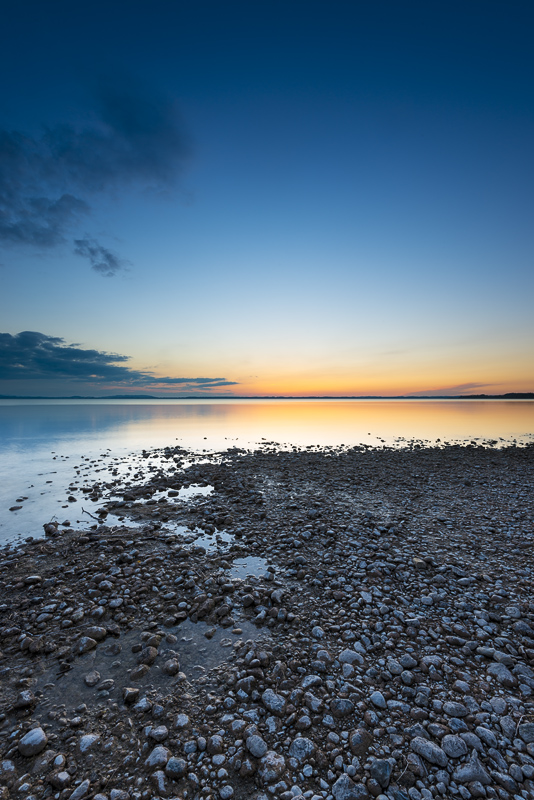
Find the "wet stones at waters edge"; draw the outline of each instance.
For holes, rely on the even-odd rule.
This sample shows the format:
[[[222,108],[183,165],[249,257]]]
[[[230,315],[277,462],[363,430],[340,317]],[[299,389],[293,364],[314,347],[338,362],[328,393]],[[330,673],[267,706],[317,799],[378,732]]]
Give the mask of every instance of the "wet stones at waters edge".
[[[179,797],[188,800],[269,798],[417,800],[442,797],[534,798],[534,604],[532,594],[534,448],[446,447],[442,449],[282,451],[268,445],[253,454],[237,451],[198,458],[175,447],[143,455],[147,480],[143,485],[99,484],[100,497],[135,518],[136,528],[99,525],[81,532],[53,527],[45,538],[0,551],[0,797],[119,800]],[[213,486],[212,493],[183,502],[178,491],[193,483]],[[208,551],[195,543],[199,530],[227,539]],[[191,537],[175,533],[188,527]]]

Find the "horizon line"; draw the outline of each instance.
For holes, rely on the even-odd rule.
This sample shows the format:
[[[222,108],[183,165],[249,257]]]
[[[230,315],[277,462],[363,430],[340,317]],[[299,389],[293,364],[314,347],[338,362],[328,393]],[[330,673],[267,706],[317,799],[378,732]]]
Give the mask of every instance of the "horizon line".
[[[163,396],[143,394],[134,395],[122,394],[96,396],[72,395],[51,396],[45,395],[6,395],[0,394],[0,400],[8,400],[15,399],[28,400],[32,399],[39,400],[136,400],[223,400],[317,400],[439,400],[502,399],[518,400],[527,399],[534,399],[534,392],[509,392],[502,394],[437,395],[318,395],[297,396],[293,395],[163,395]]]

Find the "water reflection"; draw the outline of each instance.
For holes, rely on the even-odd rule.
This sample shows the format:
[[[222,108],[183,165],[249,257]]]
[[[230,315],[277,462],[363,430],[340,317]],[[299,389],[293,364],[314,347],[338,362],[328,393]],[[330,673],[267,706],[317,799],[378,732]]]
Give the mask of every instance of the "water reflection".
[[[140,448],[174,444],[177,440],[192,449],[222,449],[238,442],[244,446],[265,440],[302,445],[318,444],[323,445],[392,442],[400,437],[423,440],[489,438],[493,439],[522,437],[534,432],[534,401],[406,400],[304,400],[224,400],[110,401],[0,401],[0,440],[2,448],[30,449],[45,447],[50,449],[75,447],[78,452],[91,448]]]
[[[113,461],[116,468],[112,475],[119,478],[131,468],[130,453],[152,448],[178,445],[197,451],[218,451],[233,447],[253,447],[271,442],[280,446],[391,445],[401,446],[407,441],[431,442],[478,441],[531,441],[534,430],[534,401],[348,400],[265,400],[67,401],[24,401],[0,400],[0,475],[3,502],[0,508],[0,541],[13,540],[16,536],[41,535],[43,523],[55,518],[79,524],[82,502],[69,507],[67,487],[74,477],[74,468],[78,467],[83,478],[104,481]]]

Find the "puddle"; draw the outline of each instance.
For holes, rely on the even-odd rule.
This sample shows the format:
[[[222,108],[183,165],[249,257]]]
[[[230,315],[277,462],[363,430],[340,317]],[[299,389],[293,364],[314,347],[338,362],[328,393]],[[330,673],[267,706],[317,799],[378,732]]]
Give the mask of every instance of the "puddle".
[[[264,559],[260,557],[250,556],[242,559],[238,559],[234,561],[230,571],[230,579],[245,579],[250,576],[259,577],[263,575],[267,572],[267,568],[268,562]]]
[[[234,628],[215,628],[201,621],[194,623],[187,619],[177,626],[167,629],[160,642],[158,656],[146,675],[136,681],[130,677],[131,670],[137,667],[139,653],[132,653],[132,647],[138,645],[146,646],[142,639],[142,629],[131,630],[117,638],[109,637],[89,653],[75,658],[69,671],[59,676],[57,664],[38,675],[34,689],[36,693],[42,692],[47,700],[39,704],[36,711],[45,716],[49,707],[65,704],[67,712],[71,712],[82,703],[91,704],[109,699],[122,704],[122,689],[128,686],[138,687],[142,693],[156,688],[166,693],[170,692],[182,682],[183,678],[178,675],[170,676],[163,671],[163,665],[170,659],[178,658],[181,672],[185,674],[188,681],[195,681],[210,686],[212,682],[209,674],[210,670],[228,660],[238,642],[255,641],[265,636],[265,631],[259,629],[247,620],[240,620]],[[86,685],[83,678],[95,671],[101,676],[93,687]],[[213,636],[209,639],[203,634],[213,630]],[[166,639],[176,637],[176,642]]]
[[[212,552],[222,547],[224,547],[230,544],[234,541],[235,537],[231,534],[224,531],[217,531],[212,534],[202,533],[204,534],[195,539],[195,545],[204,547],[208,552]]]
[[[188,499],[195,496],[206,496],[210,494],[214,491],[214,487],[212,485],[202,486],[193,484],[188,487],[182,487],[179,491],[177,499],[184,500]]]
[[[171,506],[177,502],[189,500],[196,497],[204,497],[209,495],[214,491],[214,487],[210,485],[203,486],[198,484],[192,484],[187,487],[183,487],[178,490],[163,490],[154,492],[149,498],[138,498],[135,502],[140,505],[153,505],[163,499],[167,499],[167,504]],[[124,507],[129,508],[133,507],[133,502],[125,503]],[[121,500],[118,495],[116,499]]]
[[[216,530],[212,533],[207,533],[202,528],[197,528],[193,531],[184,526],[172,526],[166,525],[159,529],[166,534],[165,539],[169,544],[175,543],[181,545],[193,545],[196,547],[202,547],[208,552],[212,553],[234,542],[235,537],[231,534],[225,531],[220,531]]]

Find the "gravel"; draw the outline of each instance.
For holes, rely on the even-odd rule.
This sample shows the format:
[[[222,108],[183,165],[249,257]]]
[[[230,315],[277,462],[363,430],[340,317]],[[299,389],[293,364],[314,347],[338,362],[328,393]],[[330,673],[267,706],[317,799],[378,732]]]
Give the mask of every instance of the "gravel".
[[[111,477],[93,491],[103,502],[98,522],[84,530],[62,529],[54,522],[45,524],[45,536],[0,550],[0,800],[11,796],[65,800],[149,800],[173,796],[193,800],[265,800],[269,798],[318,800],[472,798],[534,798],[534,607],[532,579],[534,447],[459,445],[426,448],[410,442],[402,449],[343,448],[282,450],[268,442],[260,450],[194,454],[174,447],[143,453],[132,464],[138,483]],[[184,500],[179,490],[196,485],[205,491]],[[123,515],[122,525],[105,524],[112,513]]]

